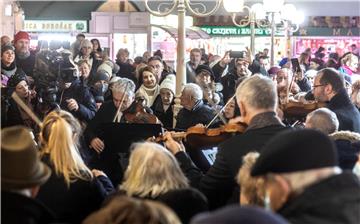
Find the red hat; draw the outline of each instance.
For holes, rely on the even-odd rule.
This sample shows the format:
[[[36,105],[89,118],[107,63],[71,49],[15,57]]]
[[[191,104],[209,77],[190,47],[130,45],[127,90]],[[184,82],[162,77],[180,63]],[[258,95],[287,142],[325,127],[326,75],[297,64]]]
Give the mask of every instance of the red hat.
[[[15,44],[18,40],[22,39],[25,39],[30,40],[30,37],[28,33],[23,31],[19,31],[14,37],[14,42]]]

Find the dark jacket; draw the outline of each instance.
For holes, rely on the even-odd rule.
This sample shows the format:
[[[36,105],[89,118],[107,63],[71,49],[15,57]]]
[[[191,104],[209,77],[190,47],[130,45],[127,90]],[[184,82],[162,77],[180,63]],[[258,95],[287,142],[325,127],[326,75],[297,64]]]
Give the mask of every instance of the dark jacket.
[[[171,104],[167,110],[168,111],[164,111],[162,100],[160,95],[158,95],[153,104],[151,107],[152,111],[153,109],[154,114],[162,123],[164,128],[168,129],[172,129],[173,127],[173,108],[174,102]]]
[[[16,67],[22,69],[25,73],[27,75],[33,77],[34,68],[35,64],[36,54],[34,51],[30,51],[30,56],[24,59],[21,59],[16,55],[15,59],[16,63]]]
[[[135,71],[135,69],[131,64],[127,63],[123,63],[117,60],[116,63],[120,68],[117,74],[116,75],[123,78],[127,78],[133,81],[136,86],[139,86],[141,85],[138,85],[138,81],[134,73]]]
[[[341,174],[333,176],[307,187],[300,195],[287,202],[278,212],[293,224],[315,223],[318,224],[351,224],[360,223],[360,183],[358,178],[353,174],[349,172],[345,172]]]
[[[267,113],[260,114],[253,118],[248,128],[244,133],[237,135],[222,143],[218,147],[218,152],[214,163],[207,173],[203,176],[200,172],[193,164],[185,153],[181,152],[175,155],[180,164],[182,169],[191,182],[192,186],[196,187],[206,195],[209,201],[210,209],[214,209],[222,206],[228,203],[239,203],[239,188],[235,181],[236,176],[242,163],[243,156],[252,151],[256,151],[260,152],[262,146],[274,136],[281,131],[287,130],[272,111]],[[261,123],[261,125],[257,125],[257,123]]]
[[[360,113],[357,109],[352,103],[346,91],[346,89],[341,89],[330,101],[328,105],[328,108],[333,111],[336,115],[339,121],[339,130],[348,130],[354,132],[360,133]]]
[[[79,80],[75,80],[68,89],[66,89],[58,93],[58,102],[60,103],[60,107],[63,109],[68,111],[74,115],[77,118],[83,121],[87,122],[91,120],[95,115],[96,111],[96,104],[93,96],[90,92],[89,88],[83,85],[81,81]],[[76,111],[70,111],[68,109],[66,100],[70,99],[71,98],[72,98],[76,100],[80,108]]]
[[[221,78],[221,83],[223,86],[222,95],[223,93],[223,97],[225,104],[235,93],[236,89],[236,85],[239,78],[234,72],[230,71],[227,74]]]
[[[12,224],[16,223],[27,224],[35,224],[50,223],[55,221],[55,214],[51,211],[43,204],[39,201],[35,199],[31,198],[15,193],[5,191],[1,191],[1,201],[2,205],[1,212],[1,223],[6,224]]]
[[[204,125],[207,125],[214,117],[216,113],[214,109],[213,109],[207,105],[204,104],[202,100],[199,100],[192,110],[190,111],[184,108],[181,109],[178,114],[176,120],[177,120],[175,129],[182,129],[184,130],[195,125],[200,123]],[[220,125],[218,120],[214,122],[212,126],[216,126]]]
[[[106,196],[115,189],[108,178],[103,176],[95,178],[91,181],[88,181],[79,179],[67,186],[63,177],[56,174],[54,167],[50,161],[49,156],[46,155],[41,159],[51,168],[52,172],[51,176],[47,182],[41,187],[37,197],[37,199],[43,202],[48,207],[54,211],[57,217],[58,221],[69,223],[79,223],[92,212],[98,210]]]

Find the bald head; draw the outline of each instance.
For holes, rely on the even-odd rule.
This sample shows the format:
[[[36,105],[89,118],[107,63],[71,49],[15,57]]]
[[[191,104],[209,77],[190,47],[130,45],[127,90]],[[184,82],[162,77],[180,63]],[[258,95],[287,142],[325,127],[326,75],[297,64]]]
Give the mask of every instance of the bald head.
[[[337,118],[335,113],[330,110],[326,108],[320,108],[308,114],[306,120],[305,127],[315,129],[320,131],[327,135],[332,133],[338,130],[339,124],[339,122]]]

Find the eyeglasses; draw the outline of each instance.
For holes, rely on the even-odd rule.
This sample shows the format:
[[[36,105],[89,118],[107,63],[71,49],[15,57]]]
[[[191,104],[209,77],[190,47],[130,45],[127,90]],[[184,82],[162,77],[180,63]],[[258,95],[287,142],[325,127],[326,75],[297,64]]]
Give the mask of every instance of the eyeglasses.
[[[322,86],[326,86],[324,85],[313,85],[315,86],[311,86],[314,88]]]

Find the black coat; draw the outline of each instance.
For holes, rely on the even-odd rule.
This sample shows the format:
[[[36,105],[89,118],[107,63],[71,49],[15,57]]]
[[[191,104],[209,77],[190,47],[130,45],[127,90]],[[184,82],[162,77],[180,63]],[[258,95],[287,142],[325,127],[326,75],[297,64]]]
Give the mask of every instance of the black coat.
[[[50,223],[55,221],[55,214],[51,211],[43,204],[39,201],[35,199],[31,198],[15,193],[5,191],[1,191],[1,201],[2,205],[1,212],[1,223],[6,224],[12,224],[16,223],[20,224],[35,224]]]
[[[84,86],[82,82],[79,80],[75,80],[68,89],[65,89],[65,90],[58,93],[58,102],[60,102],[60,107],[64,110],[66,110],[73,114],[74,116],[80,120],[87,122],[91,120],[95,115],[96,111],[96,104],[93,96],[90,91],[88,87]],[[71,98],[72,98],[76,100],[80,108],[76,111],[69,111],[68,109],[66,100],[70,99]]]
[[[357,109],[352,103],[345,89],[342,89],[331,99],[328,105],[328,108],[333,111],[336,115],[339,121],[339,130],[346,130],[354,132],[360,133],[360,113]]]
[[[176,120],[177,120],[175,129],[182,129],[184,130],[195,125],[200,123],[204,125],[207,125],[214,117],[216,113],[216,111],[207,105],[206,104],[205,105],[201,99],[194,107],[191,111],[188,110],[184,108],[181,109],[178,114]],[[217,119],[213,124],[212,126],[217,126],[219,125],[219,121]]]
[[[182,169],[191,182],[192,186],[196,187],[206,195],[209,201],[210,209],[214,209],[222,206],[228,203],[239,203],[239,188],[235,181],[236,176],[242,163],[242,158],[248,153],[254,151],[260,152],[262,146],[273,137],[280,132],[288,129],[279,122],[274,122],[270,125],[259,128],[248,129],[243,133],[235,136],[224,142],[218,146],[218,152],[214,163],[206,174],[202,175],[198,169],[193,165],[185,153],[181,152],[175,155],[180,164]],[[270,113],[274,116],[275,116],[275,113]]]
[[[108,194],[114,190],[114,188],[109,179],[103,176],[95,178],[91,181],[87,181],[79,179],[67,186],[63,177],[56,174],[54,167],[49,160],[49,156],[45,155],[42,159],[52,170],[51,178],[41,187],[37,197],[37,199],[43,202],[48,207],[54,211],[57,217],[58,221],[69,223],[79,223],[91,213],[99,209],[103,201]]]
[[[234,72],[228,72],[226,75],[221,78],[221,83],[223,86],[222,95],[223,93],[223,97],[225,104],[235,93],[236,89],[236,85],[237,81],[239,78]]]
[[[360,223],[360,183],[358,178],[353,174],[349,172],[345,172],[341,174],[333,176],[312,185],[308,187],[298,196],[285,204],[278,212],[280,214],[289,220],[293,224],[315,223],[318,224],[351,224]]]
[[[173,108],[174,102],[171,104],[167,110],[168,111],[164,111],[162,100],[160,95],[158,95],[155,100],[151,108],[153,110],[154,114],[162,123],[164,128],[168,129],[172,129],[173,127]]]

